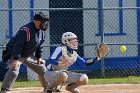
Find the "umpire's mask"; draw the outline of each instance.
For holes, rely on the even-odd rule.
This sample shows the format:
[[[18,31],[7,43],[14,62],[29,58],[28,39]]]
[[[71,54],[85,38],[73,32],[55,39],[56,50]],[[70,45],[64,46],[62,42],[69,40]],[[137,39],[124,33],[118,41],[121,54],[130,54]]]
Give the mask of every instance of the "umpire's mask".
[[[48,27],[48,21],[42,21],[40,25],[40,29],[44,31],[46,31]]]
[[[34,18],[34,20],[41,21],[40,25],[40,29],[44,31],[46,31],[48,27],[49,19],[47,15],[45,15],[41,12],[36,12]]]

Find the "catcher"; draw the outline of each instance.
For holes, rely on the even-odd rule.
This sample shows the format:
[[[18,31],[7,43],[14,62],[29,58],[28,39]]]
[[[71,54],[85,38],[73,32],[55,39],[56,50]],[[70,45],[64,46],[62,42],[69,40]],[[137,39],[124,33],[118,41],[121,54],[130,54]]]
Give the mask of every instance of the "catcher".
[[[66,85],[65,89],[70,92],[73,93],[80,93],[80,91],[78,89],[79,86],[88,84],[88,76],[86,74],[73,72],[69,71],[67,71],[68,67],[72,65],[73,63],[78,62],[83,62],[88,66],[93,64],[100,60],[101,58],[105,56],[106,51],[108,51],[108,48],[105,49],[105,54],[101,52],[104,51],[104,49],[102,49],[102,51],[99,50],[96,58],[92,59],[86,61],[78,55],[76,51],[73,51],[78,49],[78,42],[77,37],[74,33],[70,32],[64,32],[62,36],[62,41],[63,45],[56,48],[51,55],[48,60],[49,64],[47,67],[48,71],[46,71],[44,76],[46,81],[49,83],[47,87],[46,88],[45,93],[51,93],[57,89],[57,86],[61,84],[65,83]]]

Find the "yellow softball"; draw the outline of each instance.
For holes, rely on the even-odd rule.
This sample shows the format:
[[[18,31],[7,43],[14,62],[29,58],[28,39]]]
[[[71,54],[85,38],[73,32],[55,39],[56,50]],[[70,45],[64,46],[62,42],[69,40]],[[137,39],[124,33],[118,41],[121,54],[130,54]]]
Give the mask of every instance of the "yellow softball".
[[[126,52],[127,49],[126,46],[122,45],[122,47],[121,45],[119,49],[121,50],[119,51],[123,53]]]

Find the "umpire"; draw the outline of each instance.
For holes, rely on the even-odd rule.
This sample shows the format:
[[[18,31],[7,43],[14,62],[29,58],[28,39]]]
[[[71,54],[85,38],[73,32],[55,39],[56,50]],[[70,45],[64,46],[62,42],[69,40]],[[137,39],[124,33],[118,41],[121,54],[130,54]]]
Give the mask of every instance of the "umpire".
[[[44,74],[46,70],[45,64],[43,59],[41,59],[41,55],[42,49],[41,51],[42,47],[41,46],[45,39],[45,31],[46,31],[48,27],[48,23],[49,19],[48,16],[45,15],[41,12],[36,12],[34,16],[34,20],[25,25],[21,27],[14,37],[10,39],[6,46],[6,53],[2,55],[4,56],[7,54],[11,55],[9,59],[10,59],[10,68],[5,75],[1,88],[1,92],[0,93],[5,93],[11,89],[15,81],[18,76],[21,63],[22,64],[23,64],[31,69],[38,74],[41,84],[45,89],[47,85],[47,84],[44,78]],[[4,58],[6,58],[5,56]],[[4,60],[5,62],[5,59]]]

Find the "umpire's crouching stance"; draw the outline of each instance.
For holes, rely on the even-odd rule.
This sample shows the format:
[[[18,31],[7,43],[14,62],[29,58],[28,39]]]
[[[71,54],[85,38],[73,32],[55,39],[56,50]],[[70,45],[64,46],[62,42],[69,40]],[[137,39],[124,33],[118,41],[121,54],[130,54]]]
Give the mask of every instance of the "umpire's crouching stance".
[[[41,12],[37,12],[39,13],[35,13],[34,20],[31,22],[21,27],[14,37],[10,39],[6,46],[6,50],[2,53],[4,53],[2,57],[2,58],[5,63],[7,59],[5,58],[9,57],[11,63],[9,67],[11,68],[7,71],[7,72],[3,81],[3,83],[1,87],[1,93],[6,93],[6,91],[10,91],[19,73],[19,69],[21,64],[23,64],[25,65],[37,73],[42,86],[45,88],[46,88],[47,84],[44,78],[44,74],[46,70],[46,68],[44,64],[44,60],[41,59],[41,46],[45,39],[45,31],[47,30],[48,24],[48,16],[45,15]]]

